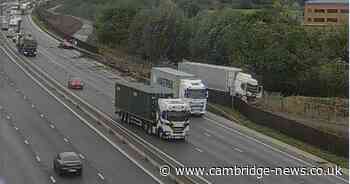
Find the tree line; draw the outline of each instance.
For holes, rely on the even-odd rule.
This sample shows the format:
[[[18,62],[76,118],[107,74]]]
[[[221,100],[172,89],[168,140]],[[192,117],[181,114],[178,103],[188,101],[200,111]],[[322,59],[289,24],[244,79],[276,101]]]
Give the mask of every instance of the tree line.
[[[217,9],[203,8],[200,3],[193,0],[174,1],[168,0],[155,0],[151,3],[140,0],[132,0],[128,1],[116,1],[104,4],[99,10],[95,18],[96,30],[99,44],[111,47],[124,48],[129,54],[136,55],[151,63],[158,64],[164,61],[178,62],[187,57],[192,60],[214,64],[241,67],[248,72],[252,73],[263,85],[267,91],[278,91],[286,95],[325,96],[335,96],[348,97],[348,26],[326,27],[314,27],[304,26],[296,14],[295,1],[285,0],[274,0],[268,7],[256,9],[236,9],[225,7]]]

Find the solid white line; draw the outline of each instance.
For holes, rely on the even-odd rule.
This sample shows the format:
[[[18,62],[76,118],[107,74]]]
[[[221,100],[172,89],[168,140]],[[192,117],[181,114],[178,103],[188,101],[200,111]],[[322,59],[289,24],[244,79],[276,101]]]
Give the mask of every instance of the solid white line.
[[[225,126],[213,120],[206,117],[203,118],[205,119],[212,122],[221,127],[227,130],[237,134],[251,140],[264,146],[272,150],[282,154],[288,157],[300,162],[309,166],[313,167],[314,165],[306,161],[296,157],[286,152],[280,150],[258,140],[252,137],[242,133],[230,127]],[[333,176],[336,177],[336,178],[341,180],[344,182],[348,183],[348,181],[347,180],[343,178],[338,176]]]
[[[133,158],[130,156],[123,150],[119,147],[112,141],[108,138],[100,131],[92,125],[90,123],[77,113],[65,103],[49,90],[42,84],[29,73],[29,72],[16,62],[16,61],[2,46],[1,48],[16,65],[29,77],[35,82],[43,89],[48,93],[55,99],[60,103],[63,105],[77,117],[85,124],[94,131],[101,137],[110,144],[121,153],[145,172],[150,176],[157,182],[161,184],[163,184],[164,183],[160,180],[154,175],[149,171]]]
[[[40,162],[41,161],[39,156],[37,154],[36,158],[37,162]]]
[[[204,135],[208,137],[212,136],[210,134],[205,132]]]
[[[100,173],[97,174],[101,180],[105,180],[104,176]]]
[[[52,183],[56,183],[56,181],[54,177],[52,176],[50,176],[50,179]]]
[[[244,152],[242,150],[238,148],[235,148],[233,149],[239,152]]]
[[[81,154],[79,154],[79,157],[83,160],[86,158]]]

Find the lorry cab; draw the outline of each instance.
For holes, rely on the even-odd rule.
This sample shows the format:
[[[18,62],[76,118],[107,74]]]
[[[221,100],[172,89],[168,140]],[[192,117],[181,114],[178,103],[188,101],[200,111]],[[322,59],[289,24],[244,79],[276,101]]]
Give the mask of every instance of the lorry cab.
[[[191,114],[196,114],[201,115],[205,114],[206,110],[208,94],[207,88],[206,87],[201,80],[195,79],[183,79],[180,81],[179,90],[179,98],[181,98],[189,104],[190,108]]]
[[[181,98],[190,105],[191,110],[191,114],[199,115],[203,115],[206,111],[207,99],[207,87],[203,84],[202,80],[198,79],[195,75],[177,70],[172,68],[164,67],[153,67],[151,73],[151,85],[156,84],[168,89],[172,90],[175,98]]]
[[[188,103],[181,99],[167,99],[162,98],[158,99],[158,108],[159,108],[157,112],[157,134],[162,138],[167,139],[171,138],[172,139],[185,139],[186,135],[188,135],[189,127],[189,125],[190,107]]]
[[[238,96],[236,95],[240,94],[242,96],[250,97],[252,96],[256,98],[260,98],[262,95],[262,86],[260,86],[258,85],[258,81],[255,79],[249,74],[243,73],[241,72],[237,74],[236,79],[235,81],[234,79],[234,86],[233,84],[234,90],[232,88],[231,91],[234,91],[232,95]]]
[[[16,45],[19,52],[26,56],[33,56],[33,57],[37,55],[37,46],[38,44],[35,38],[30,34],[20,34],[17,39],[18,39]]]

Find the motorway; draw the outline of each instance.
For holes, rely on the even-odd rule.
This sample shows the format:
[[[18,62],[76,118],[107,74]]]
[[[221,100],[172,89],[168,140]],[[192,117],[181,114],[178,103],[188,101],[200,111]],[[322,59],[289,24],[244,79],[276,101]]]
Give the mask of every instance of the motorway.
[[[308,166],[308,163],[315,164],[308,160],[299,159],[292,153],[284,152],[271,148],[268,142],[262,143],[242,135],[232,128],[229,121],[209,113],[203,118],[192,118],[190,136],[186,142],[168,142],[146,134],[140,129],[133,127],[127,127],[144,139],[156,146],[161,150],[187,166],[226,166],[254,164],[266,167],[281,167]],[[47,72],[64,86],[70,77],[76,76],[82,78],[86,85],[84,90],[76,93],[85,100],[107,113],[117,121],[118,117],[113,114],[114,85],[113,80],[120,77],[118,73],[105,67],[90,59],[81,57],[79,52],[72,50],[65,50],[57,48],[58,42],[37,28],[27,16],[23,22],[23,28],[25,32],[31,32],[39,42],[38,56],[34,58],[27,58],[32,62]],[[113,150],[108,150],[106,154],[115,154],[110,156],[100,154],[95,151],[109,149],[105,142],[91,135],[90,141],[86,141],[84,131],[88,134],[94,134],[81,126],[71,127],[74,121],[79,121],[68,115],[72,120],[62,120],[61,113],[67,114],[62,107],[53,110],[55,102],[45,94],[37,95],[39,91],[31,92],[34,88],[29,88],[32,84],[28,81],[23,83],[24,87],[36,100],[42,107],[42,111],[50,109],[52,121],[60,122],[64,133],[71,137],[77,136],[75,147],[87,154],[90,153],[89,160],[94,162],[88,172],[95,173],[97,168],[103,168],[103,172],[107,174],[111,181],[117,181],[118,176],[131,181],[127,183],[152,183],[151,179],[138,168],[134,166]],[[285,184],[318,183],[322,184],[337,183],[349,183],[343,179],[331,176],[270,176],[259,180],[254,176],[204,176],[213,183],[238,183],[247,184],[254,183]],[[47,155],[42,157],[48,159],[56,151],[68,147],[59,136],[46,127],[44,121],[39,119],[39,115],[34,117],[28,115],[28,118],[34,118],[36,129],[23,123],[23,128],[37,141],[42,142],[42,151],[48,151]],[[18,109],[18,105],[11,105],[10,100],[4,99],[9,107]],[[22,80],[9,70],[9,75],[18,80]],[[33,130],[42,130],[40,134],[35,134]],[[102,158],[116,158],[114,162]],[[24,102],[17,99],[19,104]],[[97,178],[91,177],[91,181]],[[123,164],[123,167],[116,167]]]
[[[42,89],[32,80],[27,76],[15,65],[11,62],[1,46],[0,53],[0,144],[1,149],[0,154],[0,184],[41,183],[71,183],[78,184],[115,183],[119,182],[128,183],[148,183],[153,184],[158,182],[128,158],[109,144],[95,132],[82,124],[81,120],[74,115],[64,106]],[[56,154],[64,151],[74,151],[80,154],[83,161],[84,170],[82,177],[59,177],[52,169],[52,161]]]

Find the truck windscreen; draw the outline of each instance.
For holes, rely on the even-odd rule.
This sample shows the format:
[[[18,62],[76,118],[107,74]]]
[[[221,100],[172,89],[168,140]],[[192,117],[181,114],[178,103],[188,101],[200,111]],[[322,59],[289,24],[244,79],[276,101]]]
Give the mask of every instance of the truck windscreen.
[[[189,114],[184,111],[167,111],[167,120],[172,121],[187,121],[189,117]]]
[[[203,99],[207,98],[207,90],[203,89],[187,89],[187,92],[186,97],[194,99]]]

